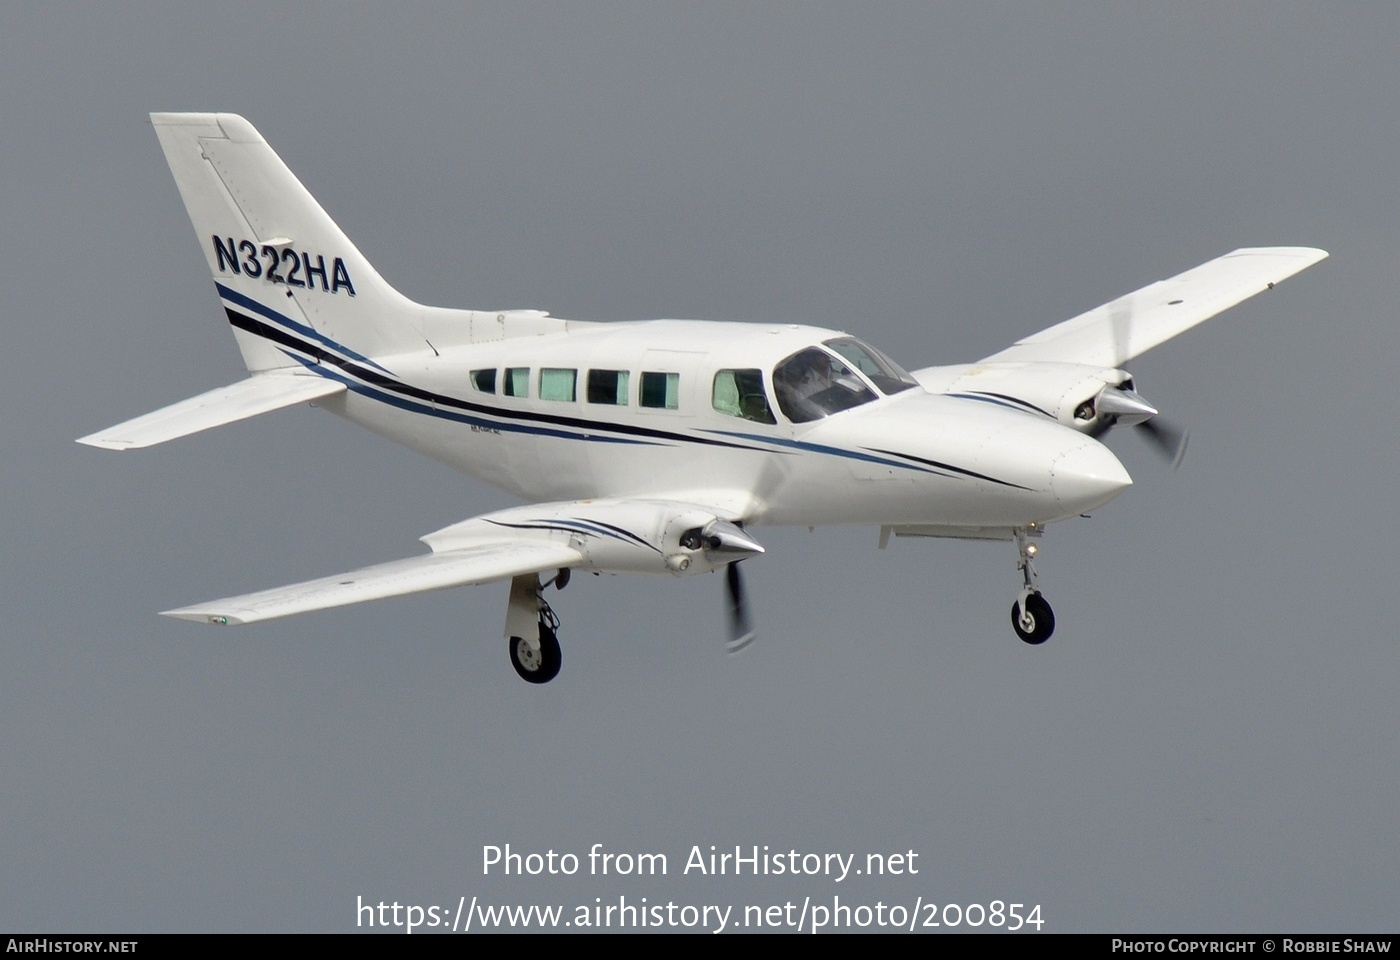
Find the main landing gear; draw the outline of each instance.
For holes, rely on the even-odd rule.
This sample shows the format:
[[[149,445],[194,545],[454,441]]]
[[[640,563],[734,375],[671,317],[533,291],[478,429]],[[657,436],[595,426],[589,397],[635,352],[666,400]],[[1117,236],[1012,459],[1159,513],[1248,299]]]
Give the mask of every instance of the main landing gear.
[[[537,574],[513,577],[506,622],[506,634],[511,662],[518,675],[527,682],[535,684],[547,683],[556,677],[561,667],[561,650],[557,637],[559,619],[541,594],[543,587]],[[562,568],[551,583],[562,590],[569,580],[569,571]]]
[[[1022,572],[1024,584],[1019,597],[1012,609],[1013,628],[1020,639],[1029,644],[1036,645],[1044,643],[1053,633],[1055,624],[1053,611],[1038,589],[1037,577],[1033,565],[1033,559],[1039,549],[1035,544],[1028,542],[1028,537],[1039,537],[1042,528],[1038,523],[1025,528],[1019,528],[1014,532],[1019,552],[1018,569]]]

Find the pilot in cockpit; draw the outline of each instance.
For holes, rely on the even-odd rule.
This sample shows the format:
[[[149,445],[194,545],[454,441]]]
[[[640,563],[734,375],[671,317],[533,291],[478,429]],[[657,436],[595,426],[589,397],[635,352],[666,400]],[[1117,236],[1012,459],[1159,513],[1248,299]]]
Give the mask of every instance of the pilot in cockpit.
[[[794,422],[812,421],[874,399],[874,395],[846,365],[821,349],[811,347],[798,352],[782,362],[774,370],[773,382],[778,404],[788,419]]]

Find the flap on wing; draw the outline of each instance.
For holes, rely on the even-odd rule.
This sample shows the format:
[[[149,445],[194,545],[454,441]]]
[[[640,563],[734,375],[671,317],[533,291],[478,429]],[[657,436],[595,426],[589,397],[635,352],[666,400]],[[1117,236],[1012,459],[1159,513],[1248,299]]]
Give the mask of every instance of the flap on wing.
[[[582,556],[567,545],[542,541],[515,541],[507,540],[388,562],[333,576],[162,612],[164,616],[210,624],[243,624],[372,600],[494,581],[575,564]]]
[[[106,449],[121,450],[147,447],[208,429],[344,391],[345,384],[318,376],[268,374],[255,376],[235,384],[210,391],[81,438],[77,442]]]
[[[986,361],[1066,362],[1112,368],[1120,366],[1157,345],[1267,289],[1327,257],[1327,251],[1302,247],[1241,248],[1172,278],[1158,282],[1033,335],[990,357]]]

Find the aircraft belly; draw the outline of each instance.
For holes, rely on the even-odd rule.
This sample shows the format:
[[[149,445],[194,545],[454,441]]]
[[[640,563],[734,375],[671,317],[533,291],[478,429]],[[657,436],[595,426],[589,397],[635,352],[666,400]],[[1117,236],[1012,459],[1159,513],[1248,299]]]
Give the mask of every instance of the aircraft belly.
[[[618,443],[594,442],[589,444],[589,460],[598,488],[624,496],[646,496],[661,491],[735,487],[747,489],[749,485],[746,476],[748,469],[757,469],[757,459],[764,454],[747,451],[740,453],[684,440],[684,433],[676,431],[675,439],[657,439],[641,443]]]
[[[1026,415],[944,396],[922,395],[879,408],[829,418],[796,438],[810,454],[801,458],[801,465],[782,493],[783,508],[771,511],[772,523],[863,523],[1001,527],[1066,518],[1112,497],[1127,479],[1109,453],[1093,440],[1067,428]],[[1057,480],[1056,464],[1065,464],[1065,479]]]
[[[506,452],[514,445],[500,435],[420,412],[405,410],[353,391],[320,405],[379,435],[502,489],[514,491],[512,457]]]
[[[566,439],[554,437],[537,437],[534,442],[535,458],[533,471],[539,487],[537,492],[529,496],[535,499],[564,500],[579,499],[593,495],[595,488],[588,450],[593,444],[589,439]]]

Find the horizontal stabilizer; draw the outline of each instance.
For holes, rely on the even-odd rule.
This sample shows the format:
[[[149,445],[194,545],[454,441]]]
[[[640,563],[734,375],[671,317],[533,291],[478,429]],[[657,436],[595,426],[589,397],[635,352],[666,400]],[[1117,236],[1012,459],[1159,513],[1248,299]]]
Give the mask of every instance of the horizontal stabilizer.
[[[1114,368],[1202,322],[1262,292],[1327,257],[1327,251],[1303,247],[1242,248],[1166,280],[1158,282],[1018,341],[1014,346],[988,357],[983,362],[1059,362]]]
[[[345,384],[318,376],[270,375],[258,376],[196,396],[79,439],[80,443],[105,449],[120,450],[146,447],[304,402],[308,402],[347,390]]]
[[[334,576],[167,611],[161,615],[195,622],[217,624],[244,624],[389,597],[409,595],[452,587],[485,583],[573,565],[582,559],[579,552],[562,543],[510,540],[393,561]]]

